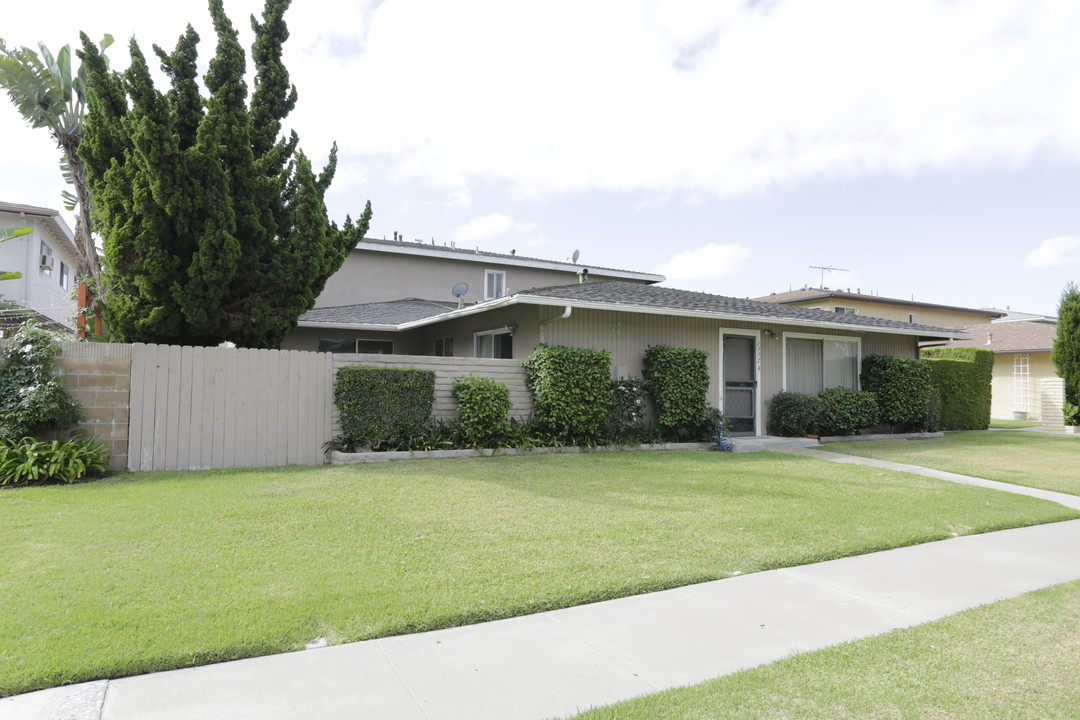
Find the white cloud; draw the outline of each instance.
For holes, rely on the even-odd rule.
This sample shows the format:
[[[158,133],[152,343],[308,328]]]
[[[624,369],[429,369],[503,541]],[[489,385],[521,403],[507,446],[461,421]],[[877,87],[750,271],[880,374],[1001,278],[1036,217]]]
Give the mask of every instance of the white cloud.
[[[868,4],[863,0],[780,1],[752,4],[729,2],[705,11],[702,3],[611,0],[504,3],[499,0],[405,0],[383,3],[372,16],[366,53],[338,74],[316,64],[329,89],[342,76],[354,77],[365,99],[387,110],[364,115],[347,141],[368,152],[386,152],[398,158],[401,173],[436,184],[482,179],[505,180],[533,193],[591,190],[664,190],[732,196],[804,179],[1020,163],[1042,151],[1080,159],[1080,76],[1067,70],[1080,62],[1080,46],[1070,34],[1080,22],[1080,4],[1065,0],[999,0],[947,3],[932,0]]]
[[[1069,265],[1080,264],[1080,236],[1060,236],[1042,241],[1037,249],[1031,252],[1025,257],[1024,264],[1031,267],[1054,267],[1062,265]]]
[[[534,224],[516,221],[511,217],[502,213],[491,213],[491,214],[476,218],[459,227],[455,231],[456,240],[466,242],[474,242],[497,239],[510,234],[519,235],[532,232],[535,228]]]
[[[666,276],[669,281],[720,277],[729,276],[741,270],[752,254],[750,249],[740,244],[717,244],[711,242],[703,246],[678,253],[656,270],[659,273]]]

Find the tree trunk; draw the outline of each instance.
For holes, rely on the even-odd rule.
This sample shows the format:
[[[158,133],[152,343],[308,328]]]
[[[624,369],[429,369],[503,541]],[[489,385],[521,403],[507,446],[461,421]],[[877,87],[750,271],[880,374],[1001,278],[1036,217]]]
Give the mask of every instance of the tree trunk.
[[[74,232],[74,240],[78,256],[76,262],[76,278],[91,277],[100,298],[100,266],[97,253],[91,235],[90,214],[89,210],[90,204],[89,194],[86,185],[86,174],[83,162],[77,153],[80,136],[71,136],[60,143],[66,159],[73,181],[77,203],[76,210],[76,222]]]

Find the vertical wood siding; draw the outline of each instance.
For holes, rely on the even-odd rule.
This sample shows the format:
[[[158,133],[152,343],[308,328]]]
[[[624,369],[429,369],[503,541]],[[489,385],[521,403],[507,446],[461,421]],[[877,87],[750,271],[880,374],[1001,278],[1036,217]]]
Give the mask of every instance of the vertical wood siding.
[[[330,438],[332,363],[330,354],[292,351],[146,345],[132,345],[128,470],[159,470],[273,466],[291,464],[321,464],[324,460],[321,445]]]

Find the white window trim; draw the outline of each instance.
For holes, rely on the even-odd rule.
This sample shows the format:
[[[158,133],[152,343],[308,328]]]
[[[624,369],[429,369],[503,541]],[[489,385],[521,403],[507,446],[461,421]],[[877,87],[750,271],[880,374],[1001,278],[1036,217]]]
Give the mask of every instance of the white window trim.
[[[486,269],[484,279],[484,299],[486,300],[495,299],[506,296],[507,292],[506,285],[506,271]],[[501,294],[489,295],[488,290],[488,278],[492,276],[497,276],[501,277]]]
[[[784,332],[782,340],[782,390],[788,390],[787,338],[836,341],[854,343],[856,347],[856,389],[862,389],[860,380],[862,357],[862,338],[858,336],[845,336],[790,332]]]
[[[723,412],[724,372],[724,335],[733,335],[754,338],[755,356],[755,376],[757,384],[755,391],[755,436],[761,436],[763,422],[762,363],[761,329],[728,328],[720,327],[719,332],[719,347],[717,389],[717,402],[716,407]]]
[[[861,314],[860,309],[852,306],[840,305],[838,304],[834,306],[833,312],[837,314],[846,314],[853,315],[857,316]]]
[[[508,326],[504,326],[502,327],[484,331],[474,332],[474,338],[473,349],[474,357],[482,357],[477,354],[478,346],[478,341],[481,336],[508,335],[513,335],[513,330]]]

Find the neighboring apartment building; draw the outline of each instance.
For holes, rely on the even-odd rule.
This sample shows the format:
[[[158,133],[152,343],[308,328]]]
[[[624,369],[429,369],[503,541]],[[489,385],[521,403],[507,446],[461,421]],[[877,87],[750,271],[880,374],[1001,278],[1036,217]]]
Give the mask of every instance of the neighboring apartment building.
[[[379,326],[419,320],[459,307],[506,297],[524,290],[572,284],[586,279],[593,282],[618,280],[639,284],[654,284],[665,280],[662,275],[582,265],[573,260],[558,261],[424,243],[418,241],[366,239],[356,245],[339,271],[329,278],[313,309],[300,318],[299,325],[280,346],[285,349],[454,356],[453,340],[438,338],[433,348],[425,341],[380,331]],[[493,333],[489,345],[478,349],[489,357],[506,357],[511,351],[505,338]],[[473,355],[473,349],[464,354],[459,346],[457,354]],[[332,333],[327,328],[332,325],[337,327]]]
[[[991,322],[1007,314],[1003,312],[989,309],[975,309],[898,299],[825,288],[804,288],[800,290],[772,294],[754,299],[761,302],[775,303],[833,312],[867,316],[903,322],[949,328],[956,328]]]
[[[76,254],[73,233],[57,210],[0,201],[0,228],[31,227],[32,233],[0,242],[0,271],[21,273],[21,278],[0,282],[0,297],[30,310],[38,321],[56,329],[72,332],[76,308],[72,299]],[[0,333],[6,333],[22,324],[26,317],[25,313],[0,309]]]

